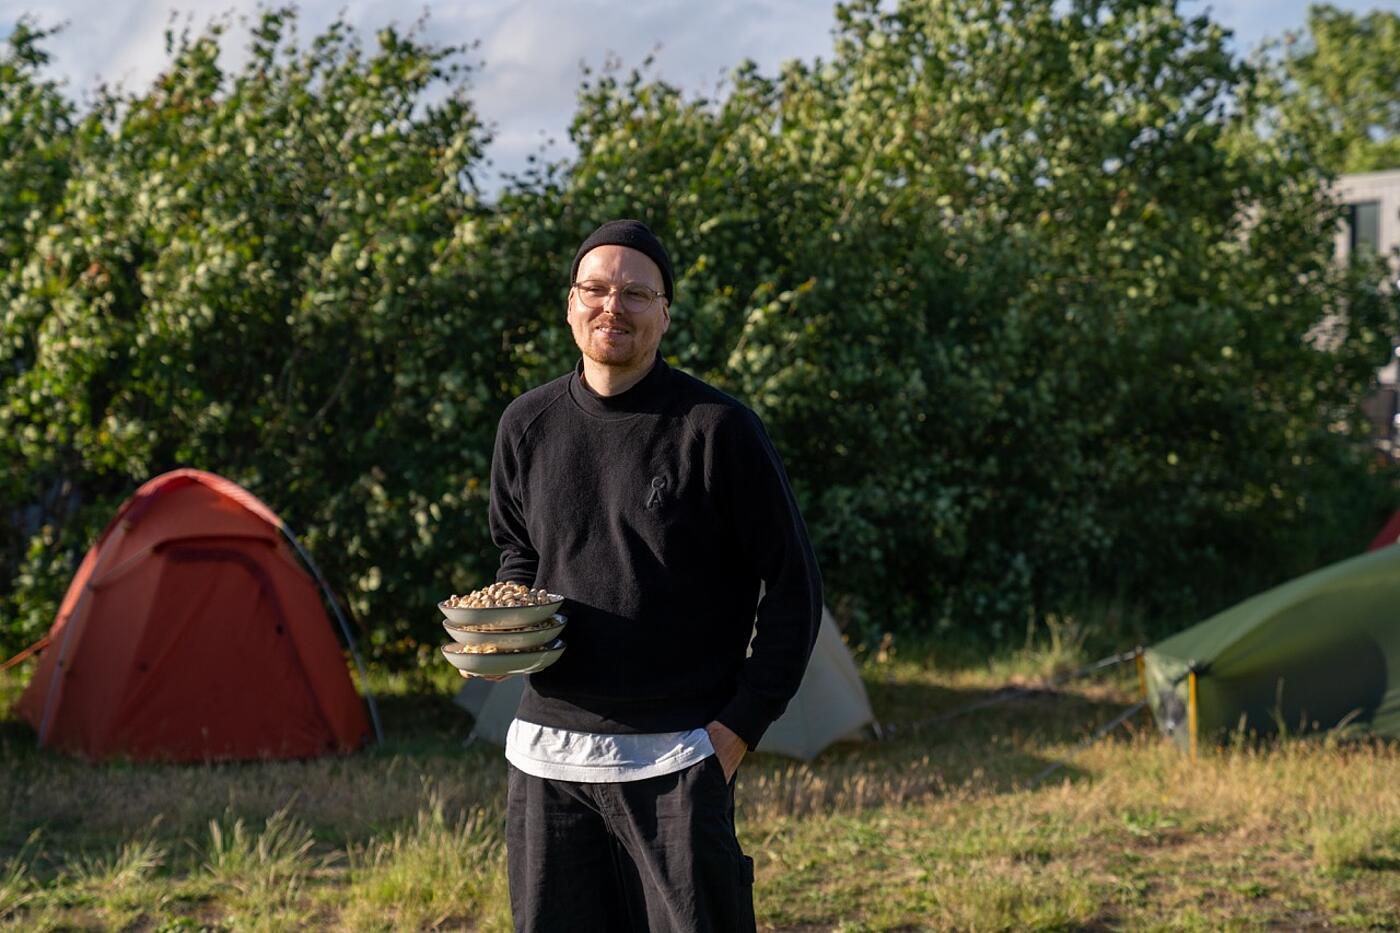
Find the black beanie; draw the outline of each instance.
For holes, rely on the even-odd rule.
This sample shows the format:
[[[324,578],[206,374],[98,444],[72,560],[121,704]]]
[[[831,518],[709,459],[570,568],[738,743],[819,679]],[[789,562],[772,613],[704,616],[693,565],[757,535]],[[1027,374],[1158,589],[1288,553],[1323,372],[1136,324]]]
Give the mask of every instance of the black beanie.
[[[662,276],[664,293],[668,303],[673,303],[674,297],[673,272],[670,258],[665,248],[648,227],[640,221],[631,219],[620,219],[607,222],[596,229],[580,246],[574,258],[570,274],[570,284],[575,281],[582,258],[593,249],[605,245],[617,245],[637,250],[655,262]]]

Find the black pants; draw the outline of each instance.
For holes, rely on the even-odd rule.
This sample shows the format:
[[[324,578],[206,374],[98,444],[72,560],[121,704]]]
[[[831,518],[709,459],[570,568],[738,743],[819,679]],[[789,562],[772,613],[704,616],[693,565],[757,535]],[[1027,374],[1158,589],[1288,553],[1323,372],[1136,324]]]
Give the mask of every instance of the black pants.
[[[581,783],[535,778],[510,765],[507,810],[508,869],[514,926],[518,933],[613,931],[709,931],[735,933],[754,930],[752,860],[742,853],[735,835],[733,789],[715,755],[682,771],[639,781],[616,783]]]

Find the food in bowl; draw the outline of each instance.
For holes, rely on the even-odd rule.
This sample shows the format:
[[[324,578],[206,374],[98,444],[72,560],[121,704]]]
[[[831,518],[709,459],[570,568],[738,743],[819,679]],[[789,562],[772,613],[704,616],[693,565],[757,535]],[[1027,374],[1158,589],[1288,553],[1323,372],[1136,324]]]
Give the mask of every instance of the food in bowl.
[[[514,584],[494,584],[464,596],[454,596],[438,604],[440,611],[452,623],[470,626],[477,630],[519,629],[546,620],[563,606],[564,597]]]
[[[459,647],[455,649],[463,653],[476,654],[492,654],[512,652],[532,649],[504,648],[498,645],[487,643],[479,644],[459,643]]]
[[[453,595],[443,602],[447,608],[511,608],[546,605],[558,601],[558,597],[550,594],[545,589],[532,589],[516,582],[497,582],[463,596]]]

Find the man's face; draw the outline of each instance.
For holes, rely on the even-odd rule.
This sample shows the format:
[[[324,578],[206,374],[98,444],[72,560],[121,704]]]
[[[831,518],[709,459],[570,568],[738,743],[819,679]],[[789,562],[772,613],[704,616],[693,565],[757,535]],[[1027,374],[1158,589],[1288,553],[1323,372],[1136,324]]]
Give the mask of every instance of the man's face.
[[[601,366],[630,370],[649,367],[656,354],[662,336],[669,326],[669,309],[663,294],[643,313],[631,313],[624,309],[619,291],[614,291],[598,310],[586,308],[579,299],[576,289],[570,289],[568,301],[568,318],[577,346],[588,359]],[[663,282],[659,268],[649,257],[639,251],[616,245],[604,245],[591,250],[581,259],[576,278],[577,282],[602,282],[620,289],[630,284],[642,284],[658,292],[663,291]]]

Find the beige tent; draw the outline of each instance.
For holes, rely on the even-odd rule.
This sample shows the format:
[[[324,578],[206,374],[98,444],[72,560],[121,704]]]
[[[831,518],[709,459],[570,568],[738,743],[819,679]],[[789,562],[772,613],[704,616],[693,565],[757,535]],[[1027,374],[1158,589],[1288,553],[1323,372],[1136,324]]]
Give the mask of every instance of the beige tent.
[[[785,712],[766,732],[757,749],[809,761],[835,741],[864,738],[868,733],[880,734],[856,666],[829,611],[825,611],[808,670],[798,691]],[[503,745],[523,689],[523,678],[515,677],[498,682],[471,679],[459,692],[455,701],[477,719],[470,737]]]

